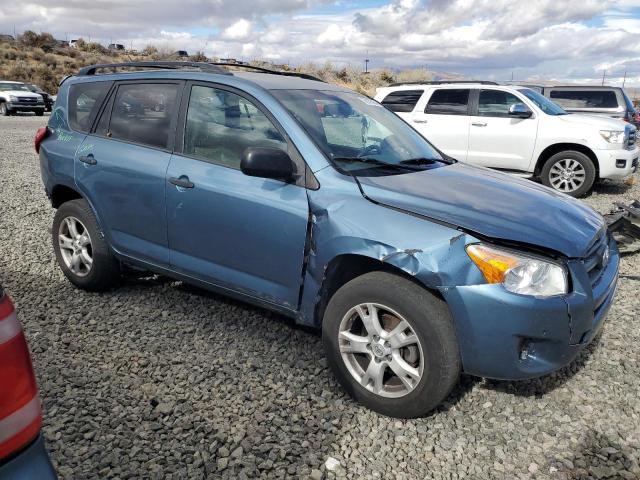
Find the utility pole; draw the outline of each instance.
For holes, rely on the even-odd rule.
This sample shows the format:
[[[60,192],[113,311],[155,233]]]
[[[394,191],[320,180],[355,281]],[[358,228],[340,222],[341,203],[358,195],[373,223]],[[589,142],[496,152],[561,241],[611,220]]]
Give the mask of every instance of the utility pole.
[[[511,75],[511,82],[515,81],[514,80],[514,74],[512,70]]]
[[[368,72],[368,64],[370,60],[368,58],[368,50],[366,53],[365,64],[365,74],[369,73]]]
[[[606,73],[606,69],[604,70],[603,71],[602,84],[600,85],[604,86],[605,77]]]
[[[626,78],[627,72],[625,69],[624,75],[622,87],[624,88],[626,82]]]

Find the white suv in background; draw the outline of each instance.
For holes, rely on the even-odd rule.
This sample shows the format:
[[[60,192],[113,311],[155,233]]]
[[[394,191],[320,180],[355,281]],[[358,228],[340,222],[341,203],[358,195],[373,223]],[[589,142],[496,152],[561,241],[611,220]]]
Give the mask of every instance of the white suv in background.
[[[500,85],[492,82],[476,82],[460,83],[429,82],[417,84],[398,84],[378,89],[375,99],[404,119],[445,153],[463,162],[496,169],[528,178],[538,178],[544,184],[561,192],[577,197],[588,193],[598,178],[622,179],[634,173],[638,165],[638,148],[635,143],[636,133],[635,127],[620,120],[579,114],[568,114],[560,107],[538,92],[526,87]]]

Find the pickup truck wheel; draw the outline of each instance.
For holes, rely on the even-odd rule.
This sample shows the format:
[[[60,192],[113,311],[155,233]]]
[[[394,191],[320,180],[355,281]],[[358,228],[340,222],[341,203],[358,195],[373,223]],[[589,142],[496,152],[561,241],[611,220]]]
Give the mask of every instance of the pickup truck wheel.
[[[7,107],[5,103],[6,102],[0,102],[0,116],[9,116],[10,114],[10,112]]]
[[[42,111],[37,111],[36,110],[35,115],[40,117],[44,115],[44,110],[40,110]]]
[[[52,232],[52,237],[55,254],[59,265],[65,275],[73,284],[82,289],[92,291],[102,291],[107,290],[115,285],[120,276],[120,264],[113,256],[99,228],[95,217],[88,203],[82,199],[68,201],[59,207],[54,218]]]
[[[555,154],[546,161],[542,169],[541,176],[541,180],[543,184],[556,190],[574,197],[579,197],[585,195],[591,190],[596,178],[596,170],[592,160],[586,155],[577,151],[564,151]]]
[[[353,398],[376,412],[396,418],[412,418],[426,414],[442,402],[458,381],[461,368],[459,351],[451,316],[445,303],[422,287],[400,276],[384,272],[373,272],[361,276],[344,285],[333,295],[326,309],[323,321],[323,342],[329,365],[341,384]]]

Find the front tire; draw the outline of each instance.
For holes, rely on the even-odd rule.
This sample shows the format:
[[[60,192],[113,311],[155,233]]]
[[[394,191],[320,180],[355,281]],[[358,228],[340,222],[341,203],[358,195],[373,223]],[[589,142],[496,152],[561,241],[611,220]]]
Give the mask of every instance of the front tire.
[[[576,151],[564,151],[555,154],[546,161],[541,172],[541,180],[543,184],[556,190],[574,197],[580,197],[587,194],[592,188],[597,176],[595,166],[592,160],[586,154]]]
[[[98,226],[95,216],[88,203],[83,199],[77,199],[65,203],[58,208],[53,221],[52,236],[53,245],[57,261],[61,269],[70,282],[82,289],[92,291],[102,291],[107,290],[114,286],[120,277],[120,267],[119,263],[112,254]]]
[[[38,111],[37,112],[36,110],[35,115],[41,117],[44,115],[44,111],[42,110]]]
[[[0,116],[9,116],[10,114],[10,112],[8,108],[7,107],[5,102],[0,102]]]
[[[461,368],[459,351],[451,316],[445,303],[422,287],[400,276],[384,272],[372,272],[352,280],[339,289],[330,300],[323,318],[323,342],[329,365],[345,390],[356,400],[378,413],[397,418],[412,418],[424,415],[440,404],[447,396],[458,381]]]

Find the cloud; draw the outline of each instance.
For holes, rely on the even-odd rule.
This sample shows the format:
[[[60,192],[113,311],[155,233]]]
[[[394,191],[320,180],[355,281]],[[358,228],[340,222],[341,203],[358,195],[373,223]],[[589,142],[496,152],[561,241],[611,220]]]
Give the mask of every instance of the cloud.
[[[226,40],[231,40],[238,41],[245,40],[249,38],[251,33],[251,23],[244,19],[240,19],[225,29],[219,37]]]
[[[511,77],[595,81],[601,77],[603,68],[610,70],[609,74],[621,78],[626,69],[635,76],[630,80],[640,82],[639,58],[634,47],[640,43],[639,0],[391,0],[385,4],[331,0],[151,0],[91,0],[24,0],[17,9],[0,9],[0,33],[12,33],[14,23],[17,30],[50,31],[60,38],[81,36],[106,43],[114,41],[142,49],[149,42],[168,49],[204,50],[210,57],[263,58],[296,63],[308,61],[361,64],[365,57],[371,59],[370,67],[409,67],[422,66],[441,71],[459,72],[470,77],[505,80]]]

